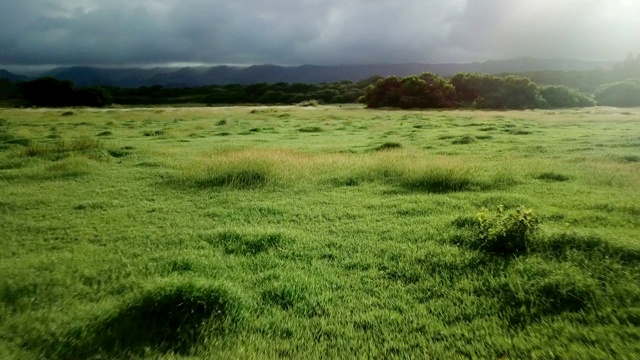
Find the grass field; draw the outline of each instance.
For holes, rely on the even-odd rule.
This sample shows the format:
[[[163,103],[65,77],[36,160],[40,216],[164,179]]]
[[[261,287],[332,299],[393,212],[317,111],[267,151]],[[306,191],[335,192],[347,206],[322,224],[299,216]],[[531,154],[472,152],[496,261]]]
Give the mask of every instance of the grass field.
[[[560,111],[415,111],[365,110],[356,105],[340,107],[281,107],[0,110],[0,359],[212,358],[356,358],[640,359],[640,109],[591,108]]]

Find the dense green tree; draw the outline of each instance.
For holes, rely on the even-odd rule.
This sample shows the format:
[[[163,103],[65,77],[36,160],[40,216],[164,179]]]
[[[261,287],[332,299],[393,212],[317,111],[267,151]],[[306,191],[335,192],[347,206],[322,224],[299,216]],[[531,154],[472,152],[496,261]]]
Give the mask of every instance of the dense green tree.
[[[487,75],[479,73],[469,73],[463,72],[455,75],[450,79],[450,83],[454,86],[456,99],[459,105],[466,107],[472,106],[480,98],[484,98],[498,91],[500,88],[502,80],[499,77]]]
[[[561,85],[540,86],[539,91],[541,96],[550,108],[588,107],[594,106],[595,102],[588,96],[574,89]]]
[[[545,107],[546,105],[543,98],[539,95],[537,86],[529,78],[518,76],[509,76],[503,77],[473,73],[460,73],[453,76],[450,81],[455,89],[456,98],[460,106],[470,106],[478,108],[501,109],[519,109]]]
[[[112,101],[111,97],[109,93],[106,89],[98,87],[94,87],[92,88],[85,88],[79,89],[74,91],[73,100],[75,105],[80,106],[99,107],[103,107],[111,105]]]
[[[537,86],[528,78],[512,75],[501,79],[503,79],[499,90],[492,95],[493,102],[487,102],[487,108],[521,109],[547,107],[544,101],[539,95]]]
[[[375,84],[371,85],[366,89],[365,94],[359,101],[371,108],[388,107],[411,108],[437,108],[448,107],[453,104],[454,94],[454,88],[444,79],[432,73],[423,73],[416,76],[410,76],[402,78],[391,76],[378,80]]]
[[[0,79],[0,102],[7,104],[18,105],[22,97],[19,86],[15,83],[7,79]]]
[[[75,104],[74,97],[74,85],[69,81],[59,80],[52,77],[46,77],[27,82],[24,82],[20,84],[24,99],[31,105],[36,106],[51,107],[70,106]]]
[[[622,107],[631,107],[640,106],[640,79],[629,79],[619,82],[607,84],[600,87],[594,94],[595,99],[598,105]]]
[[[402,79],[395,76],[389,76],[378,80],[375,84],[369,85],[365,91],[365,94],[358,101],[365,104],[370,108],[388,107],[397,106],[400,102],[402,95],[400,90],[402,86]]]

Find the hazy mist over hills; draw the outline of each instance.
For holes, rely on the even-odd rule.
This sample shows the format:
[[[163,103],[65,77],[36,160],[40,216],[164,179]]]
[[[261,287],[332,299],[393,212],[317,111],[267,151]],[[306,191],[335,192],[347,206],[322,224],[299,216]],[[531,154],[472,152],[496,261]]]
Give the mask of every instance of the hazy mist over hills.
[[[386,76],[392,75],[405,76],[426,71],[446,76],[461,72],[479,72],[488,74],[515,73],[556,70],[562,71],[608,69],[616,62],[557,59],[516,58],[518,59],[469,63],[411,64],[350,65],[332,66],[307,65],[291,67],[271,65],[257,65],[246,67],[220,66],[210,67],[160,68],[147,69],[137,68],[62,67],[36,75],[39,76],[51,76],[64,80],[69,80],[78,86],[93,86],[98,85],[124,87],[133,87],[159,85],[167,87],[190,87],[214,84],[222,85],[231,84],[274,83],[280,82],[297,83],[312,83],[333,82],[345,80],[359,81],[375,75]],[[0,73],[0,78],[8,78],[14,82],[28,79],[5,71]]]

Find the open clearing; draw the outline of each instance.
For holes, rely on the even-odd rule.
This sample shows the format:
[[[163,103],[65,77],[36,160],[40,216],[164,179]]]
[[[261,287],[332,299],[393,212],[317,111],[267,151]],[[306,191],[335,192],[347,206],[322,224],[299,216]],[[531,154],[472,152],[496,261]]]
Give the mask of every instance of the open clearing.
[[[415,111],[365,110],[358,106],[336,107],[276,107],[0,110],[0,359],[139,358],[407,358],[640,358],[640,109],[593,108],[558,111]],[[478,244],[477,213],[490,214],[515,214],[519,206],[532,210],[539,224],[520,251],[502,253]]]

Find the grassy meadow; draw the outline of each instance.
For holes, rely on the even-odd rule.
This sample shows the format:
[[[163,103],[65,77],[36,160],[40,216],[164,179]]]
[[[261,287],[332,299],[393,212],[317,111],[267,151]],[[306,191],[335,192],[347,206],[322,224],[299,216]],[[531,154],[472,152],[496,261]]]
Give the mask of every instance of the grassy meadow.
[[[339,358],[640,359],[640,109],[593,108],[556,111],[422,111],[370,110],[355,105],[338,107],[245,107],[69,109],[0,109],[0,359],[61,359]]]

